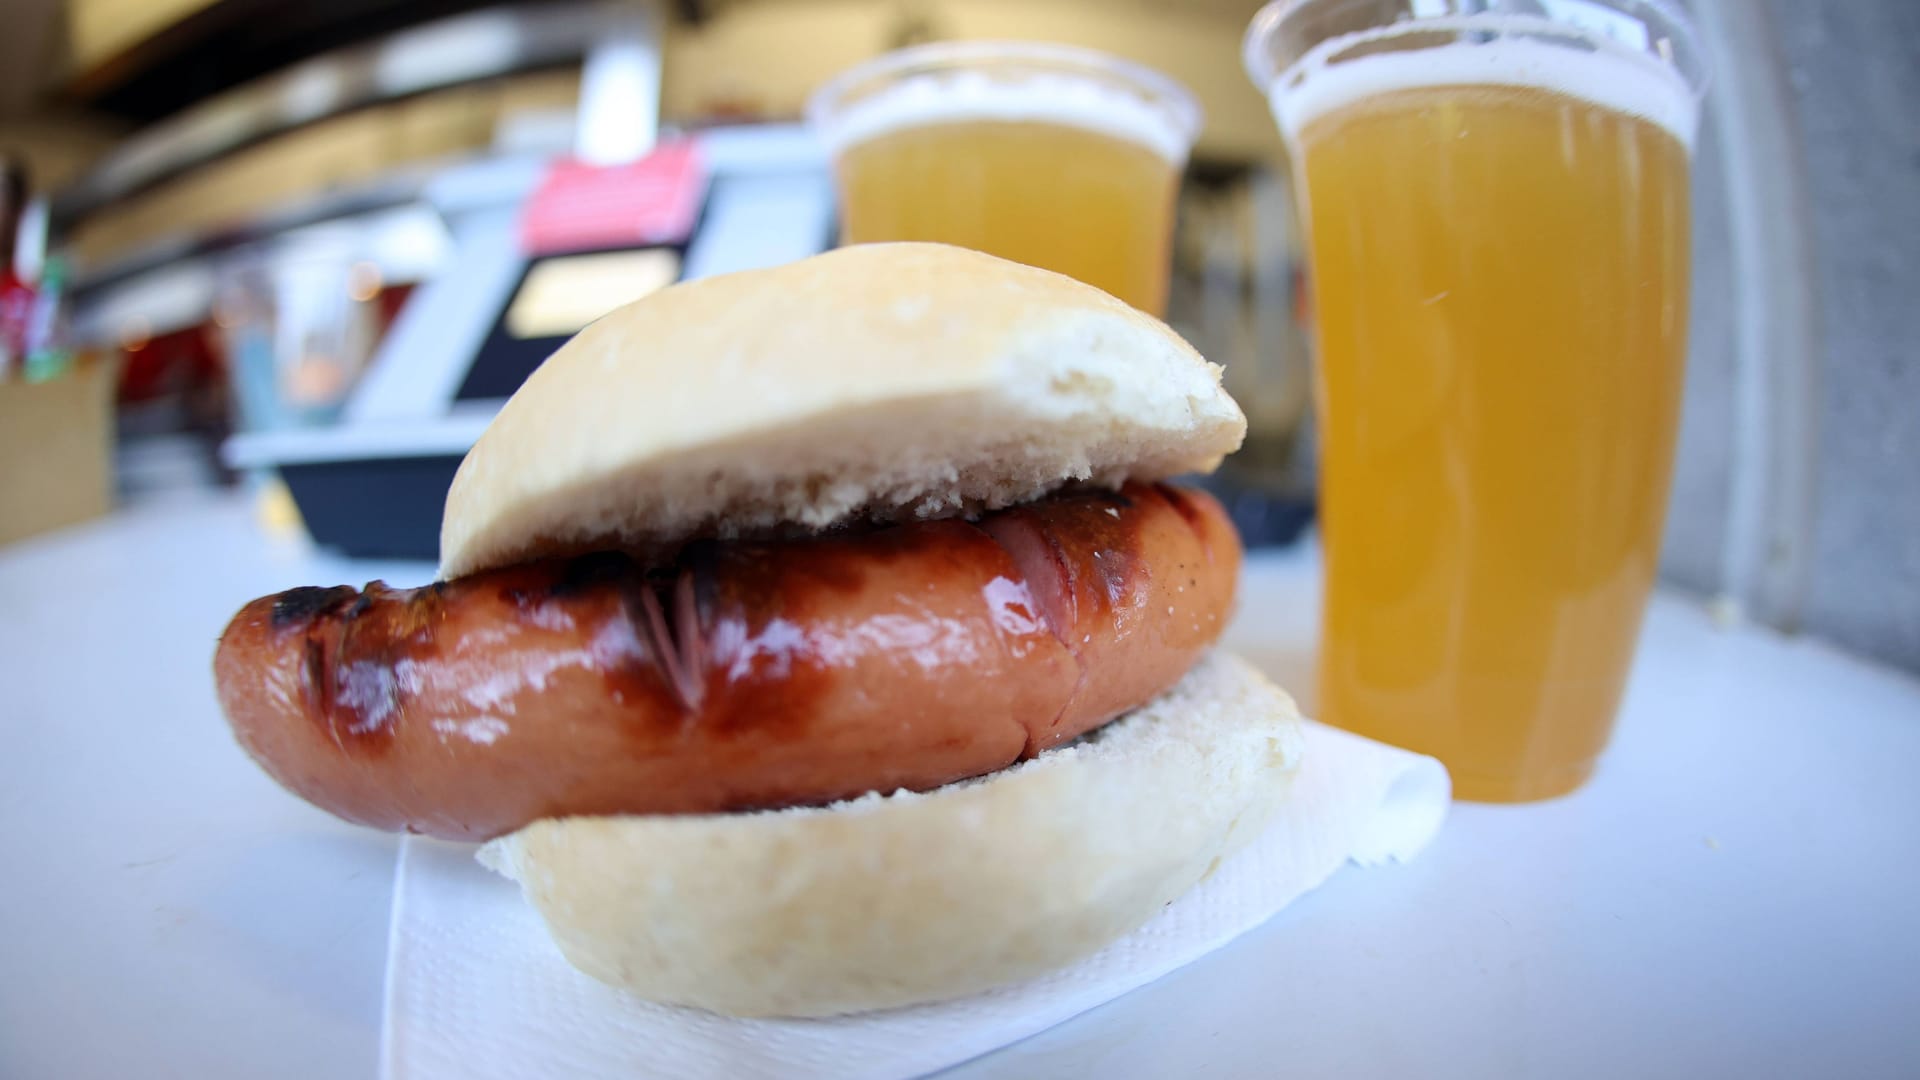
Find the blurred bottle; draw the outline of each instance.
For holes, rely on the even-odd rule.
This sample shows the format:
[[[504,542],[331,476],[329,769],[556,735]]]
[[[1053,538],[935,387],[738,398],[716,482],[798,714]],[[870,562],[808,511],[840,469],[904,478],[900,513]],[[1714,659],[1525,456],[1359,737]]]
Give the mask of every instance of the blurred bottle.
[[[28,174],[24,163],[16,157],[9,155],[0,161],[0,378],[13,377],[21,368],[27,355],[27,337],[34,300],[33,287],[17,270],[21,222],[26,210],[30,190]]]
[[[320,230],[291,239],[253,258],[234,260],[223,272],[214,312],[226,364],[231,373],[239,428],[251,432],[332,424],[370,358],[380,332],[379,269],[357,258],[350,238]]]
[[[24,336],[25,376],[28,381],[40,381],[55,377],[68,369],[73,359],[67,320],[65,260],[50,256],[44,262],[29,310]]]
[[[232,399],[236,410],[235,425],[239,430],[262,431],[288,426],[282,414],[273,344],[273,303],[271,286],[264,267],[253,261],[237,261],[223,267],[223,279],[218,288],[214,314],[225,362],[232,384]]]

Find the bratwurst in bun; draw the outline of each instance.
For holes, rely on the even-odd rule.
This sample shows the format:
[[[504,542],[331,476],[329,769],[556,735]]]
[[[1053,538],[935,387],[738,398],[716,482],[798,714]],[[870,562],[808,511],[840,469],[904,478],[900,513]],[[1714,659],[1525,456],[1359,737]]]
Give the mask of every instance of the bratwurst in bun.
[[[1242,549],[1216,501],[1165,478],[1213,468],[1242,438],[1245,422],[1212,367],[1164,325],[1072,279],[950,247],[892,244],[852,247],[790,265],[680,284],[613,312],[554,354],[507,404],[462,464],[446,502],[440,582],[421,589],[302,588],[253,601],[227,627],[214,661],[220,699],[242,747],[286,788],[349,821],[455,840],[487,841],[481,860],[520,882],[570,960],[590,974],[653,999],[741,1014],[819,1015],[950,997],[1036,974],[1083,956],[1144,921],[1256,833],[1281,799],[1299,747],[1292,703],[1240,661],[1208,652],[1230,615]]]

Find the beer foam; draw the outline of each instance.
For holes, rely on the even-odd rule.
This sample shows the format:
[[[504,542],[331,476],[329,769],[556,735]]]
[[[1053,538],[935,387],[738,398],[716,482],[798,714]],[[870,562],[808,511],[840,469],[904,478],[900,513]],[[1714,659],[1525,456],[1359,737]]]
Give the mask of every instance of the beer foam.
[[[1579,33],[1563,24],[1519,16],[1503,17],[1476,16],[1453,19],[1425,19],[1338,37],[1320,44],[1275,78],[1268,90],[1276,120],[1292,142],[1308,124],[1324,115],[1378,94],[1440,86],[1493,86],[1529,88],[1586,101],[1603,108],[1648,120],[1671,132],[1685,147],[1692,148],[1698,123],[1699,100],[1675,67],[1645,52],[1602,37]],[[1329,58],[1354,47],[1406,34],[1438,31],[1497,34],[1484,42],[1456,42],[1428,48],[1373,53],[1329,64]],[[1540,38],[1579,39],[1591,49],[1543,42]]]
[[[915,76],[844,107],[816,122],[831,152],[836,154],[845,148],[904,128],[973,121],[1040,122],[1076,127],[1140,144],[1176,165],[1185,160],[1199,120],[1172,105],[1159,104],[1072,75],[1034,74],[1013,80],[991,77],[978,72],[954,72]]]

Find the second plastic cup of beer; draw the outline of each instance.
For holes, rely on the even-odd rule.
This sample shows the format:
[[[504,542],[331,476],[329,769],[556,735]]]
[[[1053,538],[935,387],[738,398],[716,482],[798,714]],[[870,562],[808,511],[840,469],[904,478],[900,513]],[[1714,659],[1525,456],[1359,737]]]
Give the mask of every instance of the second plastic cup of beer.
[[[1156,315],[1165,315],[1177,184],[1201,117],[1193,97],[1177,83],[1151,70],[1090,50],[1031,43],[970,42],[923,46],[895,52],[844,73],[818,91],[809,105],[809,118],[834,153],[844,243],[916,239],[954,244],[1067,274]]]
[[[1608,740],[1657,565],[1680,407],[1687,324],[1690,160],[1702,75],[1692,34],[1677,15],[1649,0],[1513,0],[1493,6],[1461,0],[1281,0],[1257,15],[1246,42],[1247,68],[1270,99],[1292,157],[1315,295],[1325,597],[1317,698],[1321,719],[1443,759],[1462,797],[1506,801],[1552,797],[1582,784]]]

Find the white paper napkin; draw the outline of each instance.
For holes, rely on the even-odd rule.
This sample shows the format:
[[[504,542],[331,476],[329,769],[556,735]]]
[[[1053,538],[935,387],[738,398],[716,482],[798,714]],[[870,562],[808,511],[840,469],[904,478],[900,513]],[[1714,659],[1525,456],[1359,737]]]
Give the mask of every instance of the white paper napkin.
[[[1302,766],[1290,803],[1264,835],[1145,926],[1075,966],[1027,983],[947,1003],[823,1020],[736,1020],[690,1009],[649,1004],[596,982],[568,966],[514,885],[477,865],[469,847],[408,838],[400,856],[391,929],[382,1065],[388,1079],[667,1076],[895,1078],[919,1075],[961,1062],[1044,1030],[1187,964],[1266,920],[1350,860],[1363,866],[1417,855],[1438,830],[1448,807],[1450,780],[1439,762],[1309,722]]]

